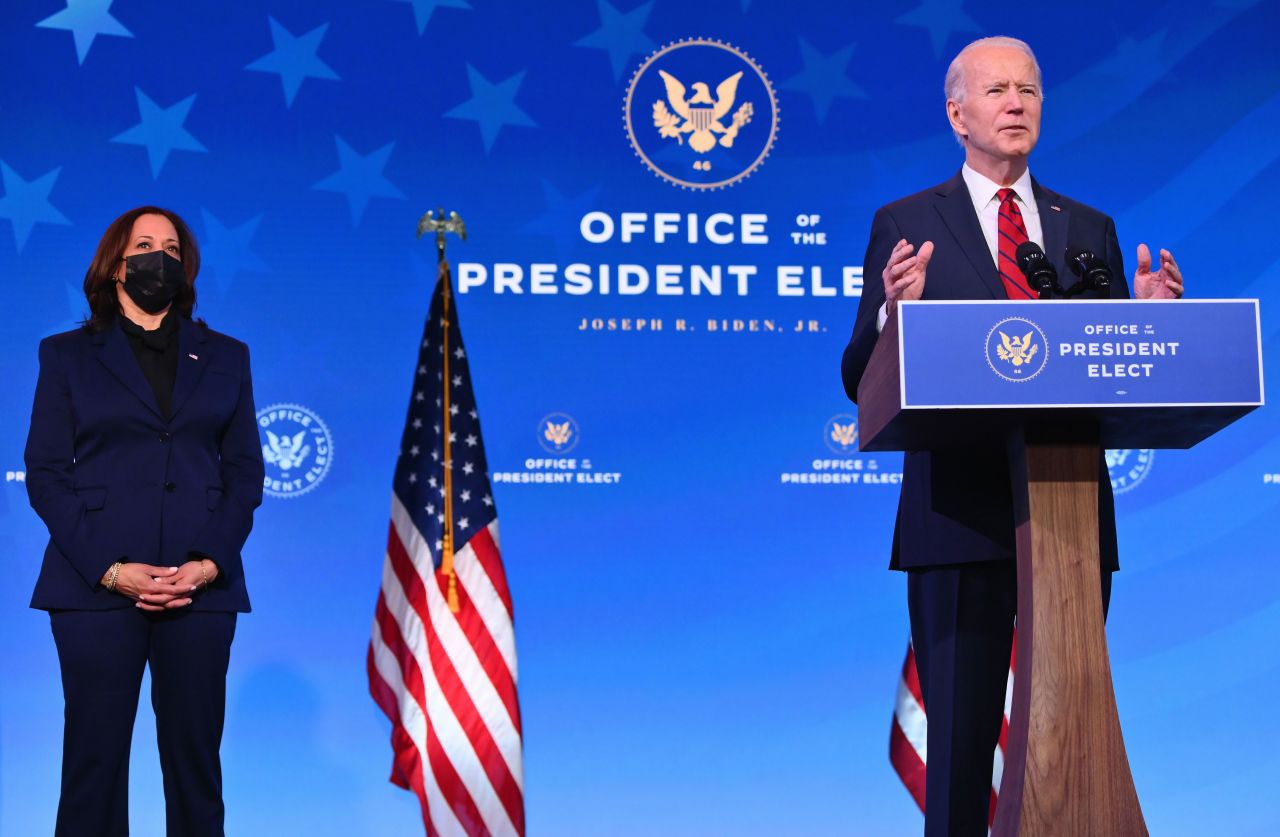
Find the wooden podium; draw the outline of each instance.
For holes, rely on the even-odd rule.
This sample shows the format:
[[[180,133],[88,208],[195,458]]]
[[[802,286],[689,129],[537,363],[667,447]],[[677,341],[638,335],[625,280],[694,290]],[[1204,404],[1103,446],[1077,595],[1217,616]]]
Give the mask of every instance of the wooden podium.
[[[1257,301],[1208,301],[1216,311],[1191,301],[1163,302],[904,303],[884,326],[858,390],[860,447],[865,450],[928,450],[979,443],[1007,446],[1014,501],[1018,571],[1018,633],[1012,710],[993,835],[1147,835],[1127,757],[1113,690],[1099,589],[1098,482],[1102,448],[1190,447],[1263,403]],[[1100,370],[1111,362],[1110,372],[1137,373],[1108,379]],[[1150,354],[1160,342],[1164,354]]]

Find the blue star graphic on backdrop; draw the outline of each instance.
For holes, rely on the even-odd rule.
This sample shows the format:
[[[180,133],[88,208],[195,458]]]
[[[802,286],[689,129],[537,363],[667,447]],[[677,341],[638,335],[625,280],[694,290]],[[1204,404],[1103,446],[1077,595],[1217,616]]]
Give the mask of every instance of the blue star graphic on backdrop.
[[[225,226],[209,211],[202,208],[201,212],[204,229],[204,234],[201,248],[204,262],[210,266],[215,290],[220,294],[225,293],[236,274],[242,270],[259,271],[270,270],[250,248],[250,243],[263,217],[261,213],[236,227]]]
[[[338,80],[339,76],[325,63],[317,57],[316,52],[329,24],[325,23],[301,36],[295,36],[275,20],[268,17],[274,50],[246,66],[247,70],[279,74],[283,85],[287,108],[291,104],[304,79],[311,78]]]
[[[570,198],[560,193],[550,181],[543,179],[542,188],[547,205],[547,211],[527,223],[523,228],[523,232],[547,236],[553,239],[558,252],[563,252],[576,241],[580,241],[579,228],[581,218],[594,207],[601,188],[597,187]]]
[[[941,57],[944,47],[952,32],[981,32],[983,28],[961,9],[964,0],[924,0],[920,6],[895,19],[896,23],[925,28],[929,31],[931,44],[936,57]]]
[[[656,47],[655,42],[642,31],[653,7],[652,1],[623,14],[604,0],[598,0],[598,7],[601,20],[601,27],[576,41],[576,46],[602,49],[608,53],[615,80],[619,79],[628,60],[632,55],[648,53]]]
[[[0,160],[0,177],[3,181],[4,195],[0,200],[0,217],[9,219],[13,227],[17,251],[21,251],[34,225],[38,223],[44,223],[68,225],[70,221],[48,201],[48,196],[60,172],[60,166],[28,183],[4,162]]]
[[[161,108],[136,86],[136,95],[141,120],[139,124],[112,138],[112,142],[142,146],[147,149],[153,179],[157,177],[171,150],[183,150],[207,152],[206,148],[183,127],[195,99],[196,93],[167,108]]]
[[[72,32],[77,53],[78,63],[82,65],[93,42],[98,35],[109,35],[133,38],[133,34],[111,15],[109,10],[113,0],[68,0],[66,8],[35,24],[38,27],[66,30]]]
[[[799,42],[804,69],[796,75],[778,84],[781,89],[800,91],[809,96],[813,102],[819,124],[823,123],[834,100],[838,98],[863,99],[868,98],[867,94],[845,74],[856,45],[851,44],[829,55],[824,55],[804,39],[800,37]]]
[[[423,34],[436,8],[450,8],[470,10],[470,5],[464,0],[393,0],[393,2],[400,2],[412,4],[415,19],[419,35]]]
[[[339,171],[313,185],[312,189],[342,193],[346,195],[349,203],[353,225],[358,224],[371,197],[405,198],[404,194],[381,173],[395,145],[394,141],[367,155],[360,155],[339,137],[335,136],[339,159]]]
[[[489,151],[501,128],[505,125],[534,127],[537,123],[513,102],[526,72],[521,71],[505,80],[495,84],[490,82],[468,62],[466,66],[472,98],[444,114],[452,118],[476,121],[480,128],[485,151]]]

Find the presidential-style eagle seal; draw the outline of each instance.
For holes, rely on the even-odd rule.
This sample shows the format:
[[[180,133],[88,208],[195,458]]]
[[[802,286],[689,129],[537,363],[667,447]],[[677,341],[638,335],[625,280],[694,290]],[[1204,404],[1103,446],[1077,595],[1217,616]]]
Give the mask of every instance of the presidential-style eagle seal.
[[[824,442],[831,451],[841,455],[852,455],[858,452],[857,420],[854,415],[847,413],[841,413],[833,416],[826,422],[823,431]]]
[[[766,74],[746,53],[722,41],[707,39],[686,39],[666,46],[649,56],[633,74],[624,105],[624,120],[628,137],[637,156],[658,176],[671,183],[688,189],[707,190],[727,187],[752,174],[769,155],[778,132],[779,114],[776,96]]]
[[[314,489],[324,478],[331,468],[333,455],[333,439],[328,427],[314,411],[302,405],[289,403],[271,405],[258,410],[257,417],[265,469],[264,492],[267,496],[286,499],[300,496]]]
[[[1152,466],[1155,453],[1154,449],[1116,449],[1104,451],[1113,493],[1117,495],[1126,493],[1137,487],[1148,475]]]
[[[1021,317],[1008,317],[996,323],[988,333],[985,342],[987,364],[999,377],[1007,381],[1018,383],[1029,381],[1039,375],[1048,360],[1048,341],[1043,331],[1036,323]]]
[[[563,454],[572,450],[577,446],[579,439],[579,430],[577,422],[568,414],[560,412],[556,412],[544,416],[540,421],[538,427],[538,444],[547,452],[553,454]]]

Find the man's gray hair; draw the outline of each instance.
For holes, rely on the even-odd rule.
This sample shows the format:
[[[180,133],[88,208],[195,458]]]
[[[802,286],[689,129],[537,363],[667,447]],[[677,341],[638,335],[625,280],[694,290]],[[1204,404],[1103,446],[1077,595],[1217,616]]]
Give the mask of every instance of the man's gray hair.
[[[1006,47],[1020,50],[1031,60],[1035,73],[1036,86],[1041,89],[1041,96],[1043,100],[1043,88],[1040,69],[1034,53],[1027,43],[1019,39],[1006,36],[994,36],[976,40],[968,44],[957,54],[948,67],[944,82],[944,93],[947,100],[963,101],[965,92],[964,85],[964,59],[968,53],[975,49],[983,47]],[[958,143],[964,145],[964,137],[953,130]]]

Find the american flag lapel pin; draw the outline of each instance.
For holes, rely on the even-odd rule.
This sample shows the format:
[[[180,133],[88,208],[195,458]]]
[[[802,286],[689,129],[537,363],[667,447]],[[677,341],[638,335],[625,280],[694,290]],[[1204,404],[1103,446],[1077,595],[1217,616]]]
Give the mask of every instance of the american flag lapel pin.
[[[189,353],[187,356],[193,360],[197,360],[199,359],[197,355],[193,353]]]
[[[1062,212],[1061,207],[1060,207],[1056,205],[1051,205],[1050,208],[1053,211],[1058,212]]]

